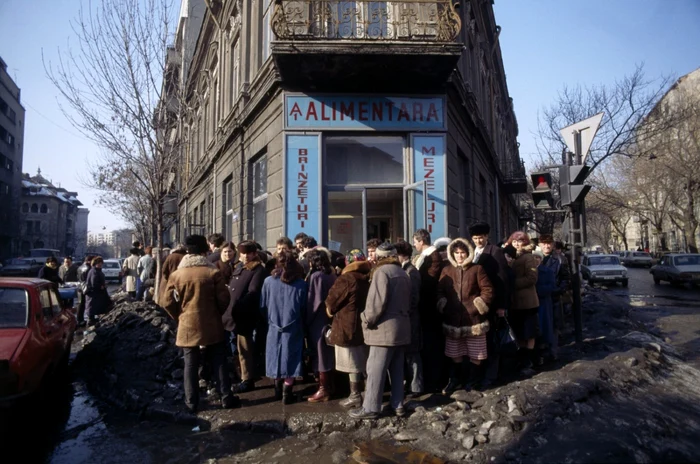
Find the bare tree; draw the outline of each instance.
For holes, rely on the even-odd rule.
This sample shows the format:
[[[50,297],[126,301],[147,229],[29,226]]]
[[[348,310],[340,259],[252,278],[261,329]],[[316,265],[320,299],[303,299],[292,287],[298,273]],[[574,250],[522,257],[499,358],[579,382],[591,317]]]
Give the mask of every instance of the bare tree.
[[[169,135],[180,107],[179,86],[164,85],[171,73],[177,73],[168,60],[168,47],[175,31],[175,12],[171,0],[95,0],[82,5],[77,17],[71,24],[77,39],[77,46],[60,51],[58,63],[44,62],[47,75],[63,97],[65,106],[61,106],[65,115],[77,129],[104,151],[92,165],[90,175],[95,181],[95,186],[107,195],[123,196],[131,206],[141,205],[144,209],[131,211],[137,215],[143,215],[152,226],[152,238],[160,250],[164,226],[163,204],[170,191],[178,156],[177,151],[169,142],[176,138]],[[125,204],[107,199],[104,204],[121,208]],[[160,275],[160,259],[156,276]]]

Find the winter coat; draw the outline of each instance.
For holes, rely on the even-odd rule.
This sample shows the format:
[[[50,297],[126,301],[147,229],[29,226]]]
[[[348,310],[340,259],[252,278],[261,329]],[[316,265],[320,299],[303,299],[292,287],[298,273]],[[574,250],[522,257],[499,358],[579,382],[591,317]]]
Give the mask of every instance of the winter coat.
[[[186,254],[185,249],[175,249],[166,257],[161,267],[161,279],[159,289],[159,296],[158,300],[159,304],[164,301],[163,297],[167,284],[167,282],[171,274],[176,271],[180,263]]]
[[[494,310],[499,309],[507,309],[510,305],[510,288],[508,274],[509,267],[502,249],[496,245],[487,244],[474,263],[482,266],[493,286],[494,297],[491,306]]]
[[[493,286],[484,269],[481,265],[471,263],[474,257],[474,248],[469,241],[461,238],[456,238],[448,246],[448,257],[451,265],[443,270],[438,287],[439,306],[444,306],[442,312],[444,317],[443,332],[448,338],[457,339],[473,336],[479,336],[488,332],[490,326],[487,316],[494,297]],[[465,260],[460,266],[454,257],[455,245],[459,243],[465,244],[468,252]]]
[[[162,305],[169,315],[178,321],[176,345],[180,347],[192,347],[213,345],[224,341],[224,329],[222,321],[222,316],[230,301],[230,294],[221,274],[203,255],[186,254],[182,259],[176,271],[170,275],[164,295]]]
[[[379,260],[372,273],[370,287],[364,312],[361,315],[365,344],[369,346],[403,346],[411,343],[410,307],[411,287],[411,279],[402,268],[397,258],[391,257]]]
[[[537,258],[531,253],[532,247],[528,246],[519,254],[512,264],[512,268],[515,275],[514,288],[511,293],[512,303],[511,310],[531,309],[539,307],[539,301],[536,290],[536,286],[538,275],[537,266],[538,268]]]
[[[66,268],[65,266],[61,265],[58,270],[59,276],[63,282],[79,282],[78,273],[78,265],[74,263],[70,267]]]
[[[220,261],[221,252],[221,248],[216,248],[208,255],[207,259],[210,263],[215,264],[219,261]]]
[[[316,271],[311,274],[308,279],[309,286],[308,291],[307,305],[305,315],[305,327],[309,342],[309,346],[315,349],[311,356],[311,366],[314,372],[327,372],[335,368],[335,360],[334,349],[326,343],[324,336],[326,327],[331,321],[326,310],[325,301],[329,291],[337,278],[335,271],[327,274],[322,271]]]
[[[267,275],[264,265],[259,261],[250,261],[245,265],[241,264],[231,271],[231,277],[228,281],[231,292],[231,303],[222,318],[225,330],[234,331],[239,335],[251,337],[260,317],[260,298],[264,281]],[[224,262],[218,261],[217,266]]]
[[[63,282],[59,275],[59,268],[53,269],[47,265],[45,265],[38,271],[38,278],[50,281],[56,285],[62,284]]]
[[[331,341],[334,345],[346,347],[359,346],[364,344],[360,315],[364,309],[370,285],[369,276],[371,265],[368,261],[357,261],[346,266],[329,291],[325,301],[328,314],[332,317]]]
[[[553,295],[558,290],[557,281],[557,276],[553,267],[548,267],[541,264],[538,268],[538,278],[536,286],[539,303],[539,307],[538,314],[540,322],[540,332],[542,342],[549,345],[553,345],[555,336],[553,324]]]
[[[126,292],[136,292],[136,280],[138,277],[138,270],[137,270],[140,258],[138,255],[134,255],[132,254],[125,260],[122,266],[123,274],[126,279]]]
[[[234,263],[230,260],[225,262],[220,259],[213,263],[222,274],[226,282],[230,282],[234,272],[234,267],[235,269],[237,263]],[[262,286],[262,281],[261,284]]]
[[[85,304],[85,312],[91,317],[108,312],[111,301],[106,286],[105,277],[101,269],[93,267],[89,270],[86,282],[86,289],[85,293],[86,297]]]
[[[142,283],[151,278],[154,272],[154,268],[156,265],[155,261],[151,255],[143,255],[139,260],[137,267],[137,270]]]
[[[411,341],[410,345],[406,347],[406,352],[411,353],[416,353],[422,351],[422,333],[420,316],[419,311],[421,280],[419,271],[408,261],[401,266],[409,277],[411,281],[410,314],[411,330]]]
[[[438,283],[443,267],[443,262],[439,252],[432,245],[416,257],[413,264],[418,270],[420,274],[421,280],[420,301],[419,305],[421,322],[423,327],[430,330],[439,330],[441,323],[441,316],[437,310],[436,306],[437,302],[437,289]]]
[[[291,276],[269,276],[264,281],[260,303],[261,310],[268,321],[269,328],[266,343],[266,375],[271,378],[276,378],[296,377],[301,375],[302,360],[304,344],[303,315],[306,310],[308,291],[308,285],[303,279],[303,269],[300,265],[298,272]]]
[[[563,262],[564,258],[554,252],[547,256],[546,255],[540,266],[548,268],[552,270],[556,278],[556,287],[553,291],[551,296],[553,302],[558,302],[561,295],[568,290],[570,282],[570,272],[567,263]]]

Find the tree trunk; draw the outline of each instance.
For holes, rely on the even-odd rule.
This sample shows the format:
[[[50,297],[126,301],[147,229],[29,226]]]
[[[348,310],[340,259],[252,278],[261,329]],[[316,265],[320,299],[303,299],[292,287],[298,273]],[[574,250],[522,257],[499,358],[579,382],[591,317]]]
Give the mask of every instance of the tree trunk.
[[[158,299],[160,287],[161,270],[163,246],[162,239],[164,230],[163,221],[163,205],[159,202],[156,206],[156,239],[157,247],[159,251],[157,256],[154,291],[154,301],[158,304],[160,303]]]

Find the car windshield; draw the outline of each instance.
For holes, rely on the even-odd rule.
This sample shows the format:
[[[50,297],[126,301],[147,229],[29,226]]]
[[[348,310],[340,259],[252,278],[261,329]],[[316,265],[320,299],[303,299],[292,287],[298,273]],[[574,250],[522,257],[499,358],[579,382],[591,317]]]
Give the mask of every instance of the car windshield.
[[[29,259],[16,258],[11,260],[10,260],[9,264],[12,265],[31,265],[33,260]]]
[[[26,327],[27,323],[28,301],[26,290],[18,288],[0,288],[0,328],[19,328]]]
[[[57,251],[59,250],[43,249],[33,249],[35,250],[30,250],[30,257],[43,257],[56,256]]]
[[[619,264],[619,259],[615,256],[598,256],[589,258],[589,265],[615,265]]]
[[[688,256],[678,256],[674,258],[674,264],[677,266],[700,265],[700,255],[690,255]]]
[[[119,267],[120,267],[118,262],[109,262],[105,261],[103,264],[103,268],[108,269],[119,269]]]
[[[632,255],[635,257],[638,257],[651,258],[650,254],[649,253],[641,252],[636,252]]]

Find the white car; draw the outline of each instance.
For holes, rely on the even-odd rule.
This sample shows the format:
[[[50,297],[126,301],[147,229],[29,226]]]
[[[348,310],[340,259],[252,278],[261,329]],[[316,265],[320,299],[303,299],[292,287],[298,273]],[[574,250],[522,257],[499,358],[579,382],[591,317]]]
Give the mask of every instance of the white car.
[[[104,261],[102,269],[106,281],[112,281],[117,280],[121,285],[122,279],[122,275],[121,266],[118,259],[108,259]]]
[[[652,257],[649,253],[645,252],[635,251],[625,251],[621,256],[621,263],[626,266],[632,267],[633,266],[638,266],[651,268],[653,263],[652,262]]]
[[[619,256],[612,254],[602,254],[596,255],[584,256],[581,266],[581,273],[583,278],[588,280],[591,285],[596,282],[608,282],[615,283],[620,282],[624,288],[628,285],[628,280],[627,269],[620,264]]]

